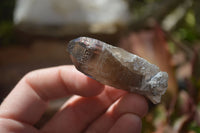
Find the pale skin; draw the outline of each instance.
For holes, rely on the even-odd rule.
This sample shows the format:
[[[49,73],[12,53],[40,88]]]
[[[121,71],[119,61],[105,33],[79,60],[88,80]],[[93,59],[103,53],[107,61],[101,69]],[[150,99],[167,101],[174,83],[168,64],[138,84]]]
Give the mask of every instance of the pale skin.
[[[59,66],[61,67],[48,68],[34,71],[29,73],[22,78],[3,102],[0,107],[0,133],[140,133],[142,128],[141,118],[144,117],[148,110],[148,105],[146,99],[138,94],[130,93],[124,91],[100,84],[100,83],[86,76],[78,71],[72,66]],[[33,125],[39,120],[47,108],[49,101],[71,95],[75,95],[67,101],[49,121],[40,129],[36,129]]]

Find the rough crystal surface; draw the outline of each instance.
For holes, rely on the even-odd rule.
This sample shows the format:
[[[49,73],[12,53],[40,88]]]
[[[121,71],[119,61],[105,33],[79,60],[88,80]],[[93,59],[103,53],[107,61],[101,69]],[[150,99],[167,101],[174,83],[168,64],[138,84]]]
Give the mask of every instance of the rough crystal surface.
[[[92,38],[84,37],[80,37],[69,42],[68,45],[67,50],[70,54],[72,61],[78,70],[82,72],[92,78],[104,84],[108,85],[131,92],[139,93],[139,94],[143,95],[149,99],[155,104],[160,103],[161,97],[165,92],[167,88],[168,74],[159,70],[159,68],[155,65],[150,63],[144,59],[136,55],[130,53],[120,48],[112,46],[101,41]]]

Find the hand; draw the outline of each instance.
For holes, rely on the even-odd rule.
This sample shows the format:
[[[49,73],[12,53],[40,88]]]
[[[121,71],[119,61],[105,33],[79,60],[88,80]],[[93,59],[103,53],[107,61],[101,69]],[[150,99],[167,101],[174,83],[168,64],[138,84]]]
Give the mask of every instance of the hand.
[[[20,80],[20,81],[7,97],[0,107],[0,133],[12,133],[10,132],[19,133],[83,133],[81,132],[90,133],[137,133],[141,132],[142,123],[141,118],[148,112],[148,106],[144,97],[136,94],[130,93],[107,86],[105,86],[79,72],[72,66],[63,66],[38,70],[29,73]],[[69,99],[59,110],[50,121],[49,121],[40,129],[36,129],[33,125],[39,120],[46,109],[49,101],[63,97],[69,96],[70,95],[76,95]]]

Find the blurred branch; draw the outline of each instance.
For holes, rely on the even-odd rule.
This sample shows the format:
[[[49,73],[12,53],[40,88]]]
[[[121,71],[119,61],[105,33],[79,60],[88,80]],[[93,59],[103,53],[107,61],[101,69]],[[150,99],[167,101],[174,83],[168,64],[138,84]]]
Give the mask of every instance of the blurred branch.
[[[158,21],[156,22],[161,22],[166,16],[168,14],[177,7],[185,1],[187,0],[161,0],[163,1],[153,3],[150,7],[146,8],[144,6],[145,10],[144,13],[139,15],[139,17],[136,16],[138,15],[133,15],[133,16],[129,24],[129,27],[132,29],[138,29],[142,28],[146,26],[152,26],[152,19]],[[191,1],[193,0],[188,0]]]
[[[172,37],[170,33],[165,31],[166,37],[175,44],[176,48],[177,47],[185,53],[187,60],[191,60],[193,58],[194,54],[191,48],[188,47],[188,46],[177,40],[173,37]]]
[[[162,28],[167,31],[171,31],[172,30],[182,21],[186,14],[188,10],[192,7],[193,3],[194,2],[190,0],[186,0],[178,6],[174,11],[165,17],[163,21],[162,22]]]

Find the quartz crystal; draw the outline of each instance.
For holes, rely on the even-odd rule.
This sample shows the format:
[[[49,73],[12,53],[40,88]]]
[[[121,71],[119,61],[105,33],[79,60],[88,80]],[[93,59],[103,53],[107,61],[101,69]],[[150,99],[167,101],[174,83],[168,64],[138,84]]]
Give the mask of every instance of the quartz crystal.
[[[130,92],[134,92],[143,95],[149,99],[155,104],[160,103],[161,97],[165,92],[167,88],[168,74],[165,72],[160,71],[156,65],[150,63],[146,60],[138,56],[128,52],[120,48],[112,46],[108,44],[98,40],[92,38],[84,37],[80,37],[69,42],[68,45],[67,50],[70,54],[72,61],[77,69],[88,76],[100,82],[100,83],[112,86],[118,89],[126,90]]]

